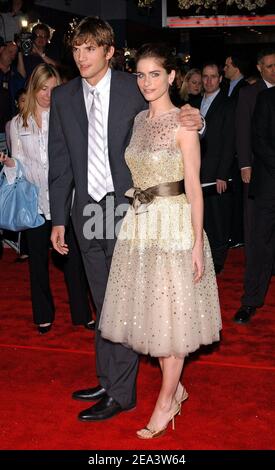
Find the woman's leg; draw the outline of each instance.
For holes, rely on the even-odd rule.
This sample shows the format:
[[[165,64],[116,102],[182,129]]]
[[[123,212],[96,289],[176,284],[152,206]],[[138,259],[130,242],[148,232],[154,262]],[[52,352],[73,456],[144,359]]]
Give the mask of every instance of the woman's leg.
[[[184,387],[180,381],[179,379],[175,394],[175,400],[179,403],[181,403],[183,401],[183,397],[188,397],[188,395]],[[163,370],[164,358],[159,358],[159,362],[162,373],[163,373]]]
[[[173,355],[167,358],[160,358],[159,360],[162,373],[162,383],[158,398],[152,415],[147,426],[152,431],[159,431],[165,429],[172,417],[176,413],[179,408],[179,403],[176,401],[175,396],[182,371],[184,359],[174,357]]]
[[[30,273],[31,291],[33,314],[34,323],[40,325],[48,324],[54,322],[54,306],[49,279],[49,255],[48,257],[51,229],[51,222],[47,220],[42,226],[26,230],[26,235],[28,244]]]

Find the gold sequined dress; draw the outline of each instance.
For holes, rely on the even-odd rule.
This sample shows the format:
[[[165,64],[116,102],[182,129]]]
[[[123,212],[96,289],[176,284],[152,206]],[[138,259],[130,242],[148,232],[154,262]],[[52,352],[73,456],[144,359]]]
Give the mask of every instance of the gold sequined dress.
[[[204,235],[205,271],[202,279],[198,284],[193,283],[192,259],[193,233],[190,208],[185,195],[165,197],[156,197],[153,202],[137,214],[132,206],[128,210],[120,229],[114,252],[99,328],[104,338],[132,348],[137,352],[158,357],[176,356],[183,357],[195,350],[202,344],[206,345],[219,340],[221,321],[217,287],[210,249],[206,235]],[[131,140],[125,155],[126,161],[130,169],[135,187],[146,189],[162,183],[178,181],[184,178],[184,169],[182,155],[176,145],[176,133],[179,127],[178,120],[178,108],[173,109],[154,118],[147,118],[148,111],[143,111],[136,117]]]

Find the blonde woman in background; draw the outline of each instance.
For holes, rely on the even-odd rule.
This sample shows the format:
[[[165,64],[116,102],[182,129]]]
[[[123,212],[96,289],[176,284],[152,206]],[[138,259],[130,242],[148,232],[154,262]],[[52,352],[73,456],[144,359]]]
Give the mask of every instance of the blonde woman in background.
[[[51,65],[42,63],[35,68],[29,80],[25,100],[22,111],[12,119],[10,131],[11,143],[11,151],[12,159],[0,153],[1,160],[5,166],[5,172],[9,182],[13,182],[16,175],[17,159],[21,162],[24,167],[26,178],[37,186],[39,193],[39,213],[45,218],[45,223],[39,227],[25,230],[28,244],[32,303],[34,323],[38,326],[39,334],[47,333],[51,328],[54,317],[54,305],[49,282],[49,267],[48,258],[51,229],[51,219],[48,188],[48,126],[51,95],[52,90],[61,83],[60,77],[56,69]]]
[[[183,102],[188,103],[193,106],[196,106],[196,101],[200,97],[202,90],[202,77],[201,72],[198,68],[193,68],[188,71],[185,76],[180,90],[180,96]]]

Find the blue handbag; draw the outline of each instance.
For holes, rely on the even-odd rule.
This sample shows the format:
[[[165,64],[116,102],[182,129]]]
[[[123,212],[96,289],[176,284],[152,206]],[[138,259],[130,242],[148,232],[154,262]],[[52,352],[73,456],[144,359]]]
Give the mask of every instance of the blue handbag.
[[[37,187],[26,179],[24,170],[22,165],[17,159],[17,168],[15,182],[9,185],[3,168],[0,174],[0,229],[4,229],[14,231],[21,231],[30,228],[34,228],[42,225],[45,221],[43,217],[38,213],[38,191]]]

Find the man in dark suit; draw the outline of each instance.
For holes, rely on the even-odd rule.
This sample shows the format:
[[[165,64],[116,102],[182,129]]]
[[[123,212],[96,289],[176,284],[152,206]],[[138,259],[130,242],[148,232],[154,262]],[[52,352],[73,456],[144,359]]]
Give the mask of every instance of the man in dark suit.
[[[206,131],[201,142],[201,184],[216,183],[216,186],[204,187],[204,227],[209,239],[211,249],[216,272],[219,273],[223,268],[227,253],[228,247],[230,222],[231,218],[231,194],[227,192],[228,181],[231,175],[234,153],[234,108],[232,103],[226,95],[221,91],[220,86],[222,78],[218,65],[214,63],[209,63],[204,66],[202,72],[202,79],[205,92],[201,100],[200,110],[206,121]],[[210,193],[210,188],[214,189]]]
[[[244,88],[240,91],[236,114],[236,142],[239,165],[244,186],[244,223],[245,245],[245,250],[247,261],[253,254],[253,247],[251,243],[251,237],[254,231],[253,221],[254,217],[254,201],[249,186],[251,178],[253,161],[252,140],[252,118],[257,98],[260,92],[275,85],[275,48],[270,48],[260,51],[257,60],[257,66],[262,78],[253,85]],[[234,320],[238,323],[247,323],[250,319],[251,315],[255,312],[255,306],[244,303],[244,299],[242,299],[242,304],[234,316]]]
[[[231,99],[236,100],[238,99],[239,92],[242,87],[247,86],[247,83],[244,78],[245,62],[243,59],[235,54],[232,54],[226,58],[224,69],[225,78],[229,80],[228,88],[226,89],[226,93]]]
[[[230,232],[230,238],[229,247],[238,247],[244,244],[243,217],[243,187],[238,164],[237,155],[235,155],[232,168],[232,214]],[[241,55],[234,53],[226,58],[224,69],[224,74],[226,79],[229,80],[228,86],[226,89],[226,93],[236,107],[240,90],[248,85],[244,78],[247,63]]]
[[[254,199],[252,230],[250,241],[251,249],[247,257],[244,286],[244,294],[242,298],[243,312],[240,316],[241,308],[234,319],[240,323],[247,323],[255,312],[257,307],[263,306],[266,293],[269,285],[275,258],[275,88],[271,88],[263,91],[258,96],[253,117],[253,132],[252,145],[254,157],[252,176],[249,190]]]
[[[124,159],[124,153],[130,139],[135,116],[147,106],[137,87],[135,77],[129,74],[109,69],[109,62],[114,52],[114,34],[109,24],[100,19],[90,17],[83,19],[74,32],[72,39],[73,56],[81,76],[53,91],[50,117],[49,138],[49,155],[50,163],[49,178],[51,211],[53,224],[52,241],[54,247],[61,255],[69,252],[64,240],[65,229],[70,213],[72,189],[76,188],[72,210],[72,220],[81,251],[97,314],[96,337],[96,366],[99,386],[73,392],[73,398],[88,401],[98,400],[97,404],[79,413],[79,420],[92,421],[107,419],[122,411],[134,407],[136,400],[135,384],[138,364],[138,356],[134,351],[119,344],[114,344],[102,338],[97,329],[105,292],[115,241],[114,227],[122,214],[117,214],[117,209],[127,202],[124,196],[125,191],[132,186],[131,176]],[[201,128],[201,120],[198,112],[189,108],[186,113],[186,123]]]
[[[248,197],[248,188],[251,177],[251,172],[253,159],[252,144],[251,140],[252,136],[251,128],[252,124],[252,118],[258,94],[265,89],[275,85],[275,48],[269,48],[259,52],[257,59],[257,67],[262,77],[253,85],[240,89],[236,112],[236,147],[239,166],[243,183],[244,205],[244,230],[245,250],[249,249],[249,238],[251,231],[251,224],[253,200]]]

